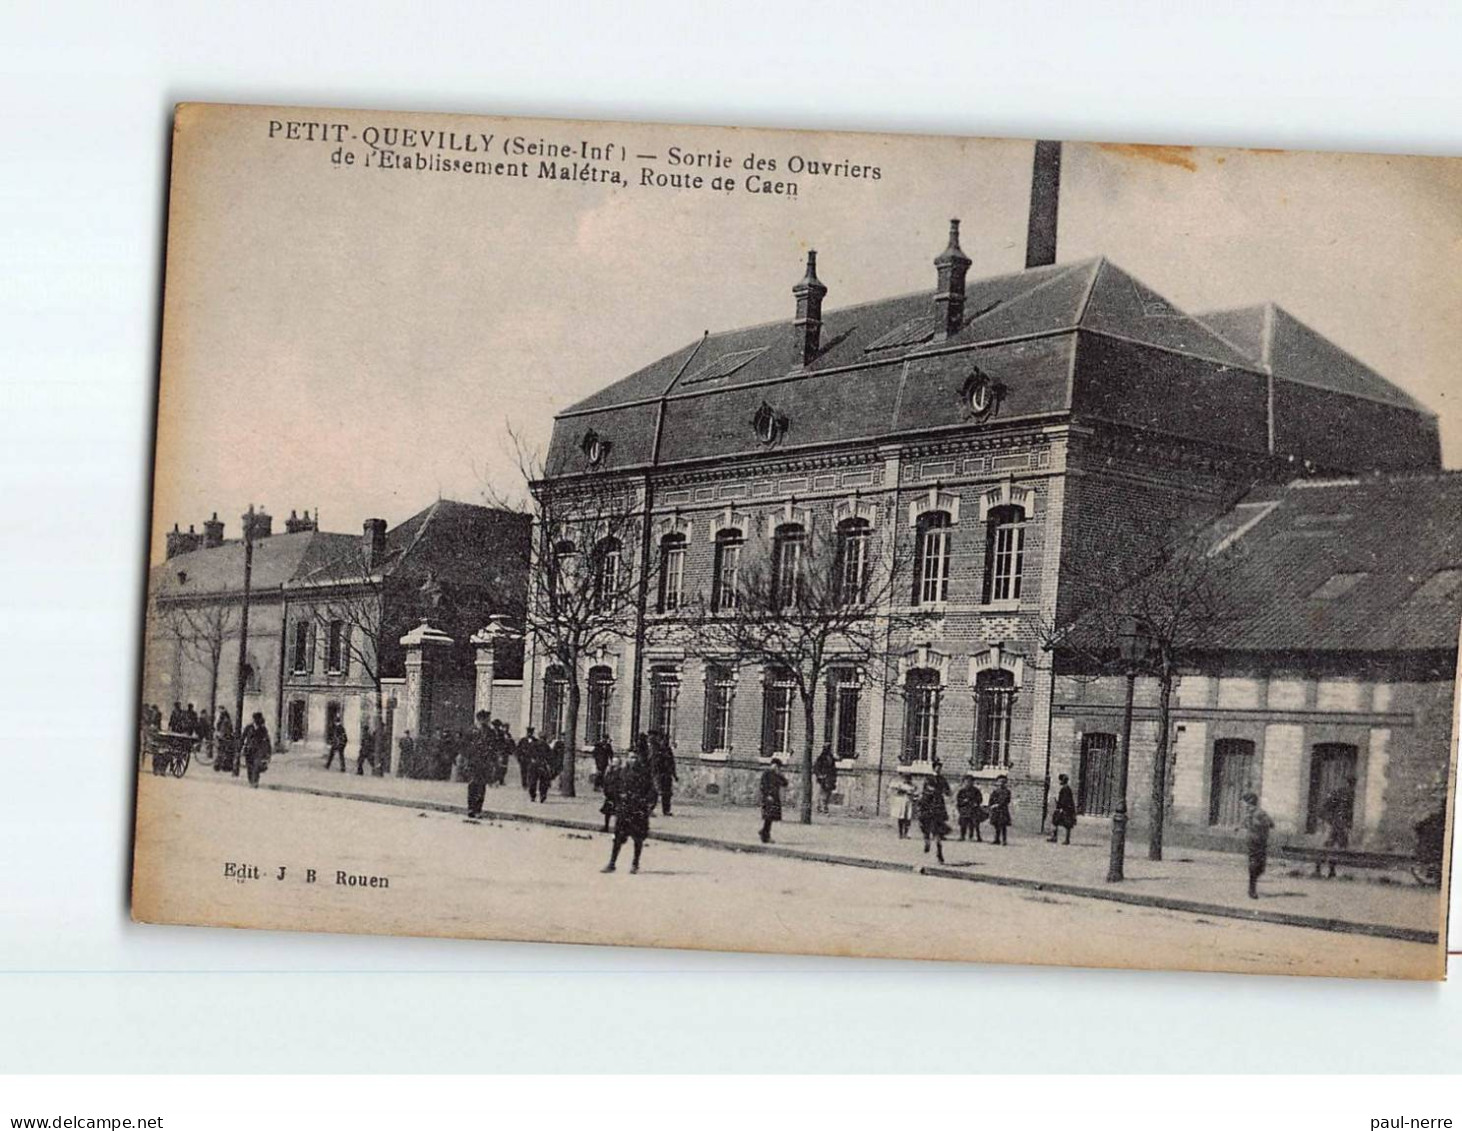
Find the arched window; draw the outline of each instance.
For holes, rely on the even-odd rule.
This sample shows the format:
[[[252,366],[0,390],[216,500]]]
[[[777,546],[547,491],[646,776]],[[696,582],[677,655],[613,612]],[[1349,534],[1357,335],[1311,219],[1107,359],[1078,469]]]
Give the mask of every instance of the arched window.
[[[846,606],[863,604],[867,598],[868,576],[868,558],[871,527],[867,520],[855,517],[843,520],[837,527],[837,550],[835,566],[835,596],[838,604]]]
[[[943,603],[948,600],[952,525],[950,513],[942,510],[925,511],[918,517],[916,528],[914,605],[922,605]]]
[[[766,674],[763,692],[762,756],[767,757],[774,755],[790,755],[793,741],[793,712],[796,689],[795,677],[786,669],[769,669]]]
[[[550,578],[557,593],[566,597],[571,597],[575,586],[574,577],[578,562],[577,546],[572,540],[562,539],[553,544],[550,560]]]
[[[941,692],[940,672],[932,668],[916,668],[909,671],[905,680],[906,713],[904,751],[901,760],[905,762],[930,762],[937,754],[938,727]]]
[[[806,541],[806,530],[801,524],[787,523],[777,527],[774,534],[772,564],[772,601],[775,608],[786,608],[796,605],[801,598],[803,559]]]
[[[705,680],[706,701],[705,706],[705,720],[702,749],[706,752],[729,751],[732,747],[732,716],[735,687],[734,675],[730,667],[723,664],[709,664],[706,669]]]
[[[717,533],[715,543],[712,594],[712,612],[733,610],[738,606],[741,559],[744,541],[741,531],[734,529],[724,529]]]
[[[552,742],[561,736],[563,732],[567,693],[567,674],[564,668],[558,665],[550,665],[545,672],[542,727],[541,736],[545,741]]]
[[[587,712],[586,741],[591,744],[609,740],[610,731],[610,710],[614,679],[611,668],[600,665],[590,668],[587,678]]]
[[[1020,506],[1002,506],[990,510],[987,522],[987,540],[985,578],[983,599],[985,603],[1020,600],[1024,562],[1025,512]]]
[[[622,584],[622,546],[619,540],[611,536],[600,540],[594,551],[594,566],[593,605],[596,610],[612,609],[618,602],[620,588]]]
[[[681,607],[685,600],[685,576],[686,536],[680,533],[670,533],[663,536],[660,542],[660,569],[658,611],[663,612],[673,611]]]
[[[1011,737],[1013,706],[1016,692],[1013,674],[1005,669],[991,669],[978,673],[975,686],[976,706],[976,725],[974,763],[979,768],[1005,769],[1011,765]]]

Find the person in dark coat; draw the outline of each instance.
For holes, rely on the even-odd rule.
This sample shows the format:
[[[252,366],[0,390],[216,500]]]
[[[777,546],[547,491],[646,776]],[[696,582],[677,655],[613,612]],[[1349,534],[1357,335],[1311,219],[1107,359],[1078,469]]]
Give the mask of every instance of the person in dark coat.
[[[1068,775],[1063,773],[1058,776],[1060,787],[1051,820],[1051,831],[1047,839],[1052,843],[1057,843],[1058,830],[1065,829],[1065,844],[1070,845],[1071,831],[1077,823],[1077,808],[1075,798],[1069,783]]]
[[[943,863],[942,843],[949,830],[946,798],[951,794],[949,783],[942,773],[942,764],[937,759],[933,763],[933,773],[925,779],[918,801],[918,817],[924,841],[924,852],[929,853],[932,841],[938,862]]]
[[[338,756],[340,772],[344,773],[346,769],[346,761],[345,750],[348,743],[348,735],[339,720],[335,719],[332,723],[329,731],[326,736],[328,747],[327,760],[324,768],[328,771]]]
[[[505,784],[515,746],[509,727],[501,720],[493,720],[494,741],[493,754],[493,776],[490,784],[500,787]]]
[[[626,840],[632,840],[634,845],[631,873],[638,872],[644,842],[649,833],[650,819],[657,799],[656,788],[648,757],[637,751],[636,756],[617,778],[613,796],[615,826],[610,860],[601,872],[610,873],[615,871],[621,849]]]
[[[668,817],[672,815],[671,808],[674,784],[679,778],[674,754],[667,737],[658,731],[650,736],[649,744],[652,771],[663,815]]]
[[[467,782],[467,816],[474,819],[481,816],[490,769],[490,753],[488,747],[489,733],[489,717],[487,711],[479,711],[476,716],[476,727],[470,736],[466,751],[465,775]]]
[[[375,741],[376,737],[370,729],[368,722],[363,721],[361,725],[361,736],[355,770],[357,776],[363,776],[363,766],[367,763],[371,764],[373,775],[376,771],[376,756]]]
[[[616,812],[616,799],[621,788],[625,766],[623,757],[614,755],[602,779],[603,801],[599,810],[604,818],[604,829],[606,833],[610,831],[611,821]]]
[[[252,717],[252,722],[244,729],[241,739],[242,758],[247,768],[247,775],[250,786],[254,788],[258,787],[260,776],[267,768],[272,746],[262,712],[255,712]]]
[[[1243,795],[1244,812],[1241,827],[1245,830],[1249,870],[1248,896],[1252,899],[1258,899],[1257,882],[1266,869],[1268,839],[1274,823],[1267,813],[1259,806],[1259,800],[1256,794],[1250,792]]]
[[[595,769],[595,775],[592,781],[593,788],[602,791],[604,777],[613,758],[614,752],[612,746],[606,737],[601,737],[595,744],[592,751],[592,756]]]
[[[830,744],[825,744],[814,763],[813,773],[819,792],[817,808],[819,813],[829,814],[830,801],[837,785],[838,772],[836,762]]]
[[[782,820],[782,790],[788,788],[790,783],[782,773],[783,760],[774,755],[771,765],[761,776],[759,788],[762,822],[759,837],[763,844],[771,843],[771,825]]]
[[[220,707],[215,731],[215,748],[217,752],[214,763],[214,771],[224,771],[232,769],[237,755],[235,748],[235,737],[232,719],[227,709]]]
[[[562,739],[558,739],[551,745],[540,739],[536,753],[537,764],[533,779],[536,787],[536,801],[546,802],[550,784],[558,777],[564,767],[567,754],[565,744]]]
[[[1322,804],[1319,817],[1327,825],[1327,835],[1323,847],[1343,851],[1348,848],[1354,814],[1356,778],[1347,777],[1346,783],[1329,794]],[[1327,854],[1323,860],[1328,866],[1328,878],[1336,878],[1336,856]],[[1315,864],[1315,876],[1320,877],[1322,862],[1318,857]]]
[[[532,773],[533,757],[536,741],[534,727],[528,726],[523,737],[517,744],[516,753],[522,788],[531,794],[530,779]]]
[[[1006,775],[1000,775],[988,799],[989,819],[995,834],[994,843],[1000,845],[1008,845],[1008,829],[1012,821],[1011,809],[1013,800]]]
[[[188,703],[184,712],[183,723],[181,733],[193,736],[198,736],[199,715],[192,702]]]
[[[985,816],[983,795],[972,774],[967,774],[955,798],[959,824],[959,840],[972,839],[983,842],[981,829]]]
[[[186,716],[180,702],[175,701],[169,716],[167,730],[171,733],[185,733],[186,727]]]

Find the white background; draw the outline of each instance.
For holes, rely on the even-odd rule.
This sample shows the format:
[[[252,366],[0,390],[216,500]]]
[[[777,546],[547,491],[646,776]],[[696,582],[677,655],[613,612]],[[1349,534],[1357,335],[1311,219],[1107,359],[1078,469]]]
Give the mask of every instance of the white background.
[[[979,1070],[990,1071],[1452,1071],[1462,1039],[1462,990],[1428,985],[951,966],[143,928],[125,918],[132,736],[147,516],[169,111],[176,100],[240,101],[735,124],[1462,154],[1456,5],[1369,3],[826,3],[796,0],[754,5],[262,3],[234,4],[11,3],[0,14],[0,784],[0,1065],[11,1071]]]

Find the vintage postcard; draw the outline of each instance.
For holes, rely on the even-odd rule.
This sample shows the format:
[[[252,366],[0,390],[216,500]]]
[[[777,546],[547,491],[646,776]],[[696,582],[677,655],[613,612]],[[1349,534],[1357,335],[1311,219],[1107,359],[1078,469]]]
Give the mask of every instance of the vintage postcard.
[[[1454,370],[1462,349],[1462,160],[184,104],[173,135],[153,520],[140,709],[133,915],[142,922],[881,957],[1425,979],[1444,977],[1462,567],[1462,421]]]

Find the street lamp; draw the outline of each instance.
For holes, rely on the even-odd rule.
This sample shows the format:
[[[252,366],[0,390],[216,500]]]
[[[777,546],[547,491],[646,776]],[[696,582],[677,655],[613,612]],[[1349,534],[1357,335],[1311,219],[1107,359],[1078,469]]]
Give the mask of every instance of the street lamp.
[[[1124,618],[1120,638],[1120,653],[1125,668],[1126,684],[1121,746],[1117,770],[1117,797],[1111,825],[1111,842],[1107,882],[1121,882],[1124,878],[1125,839],[1128,820],[1127,801],[1128,781],[1135,682],[1137,671],[1147,654],[1150,640],[1149,628],[1139,617]]]

